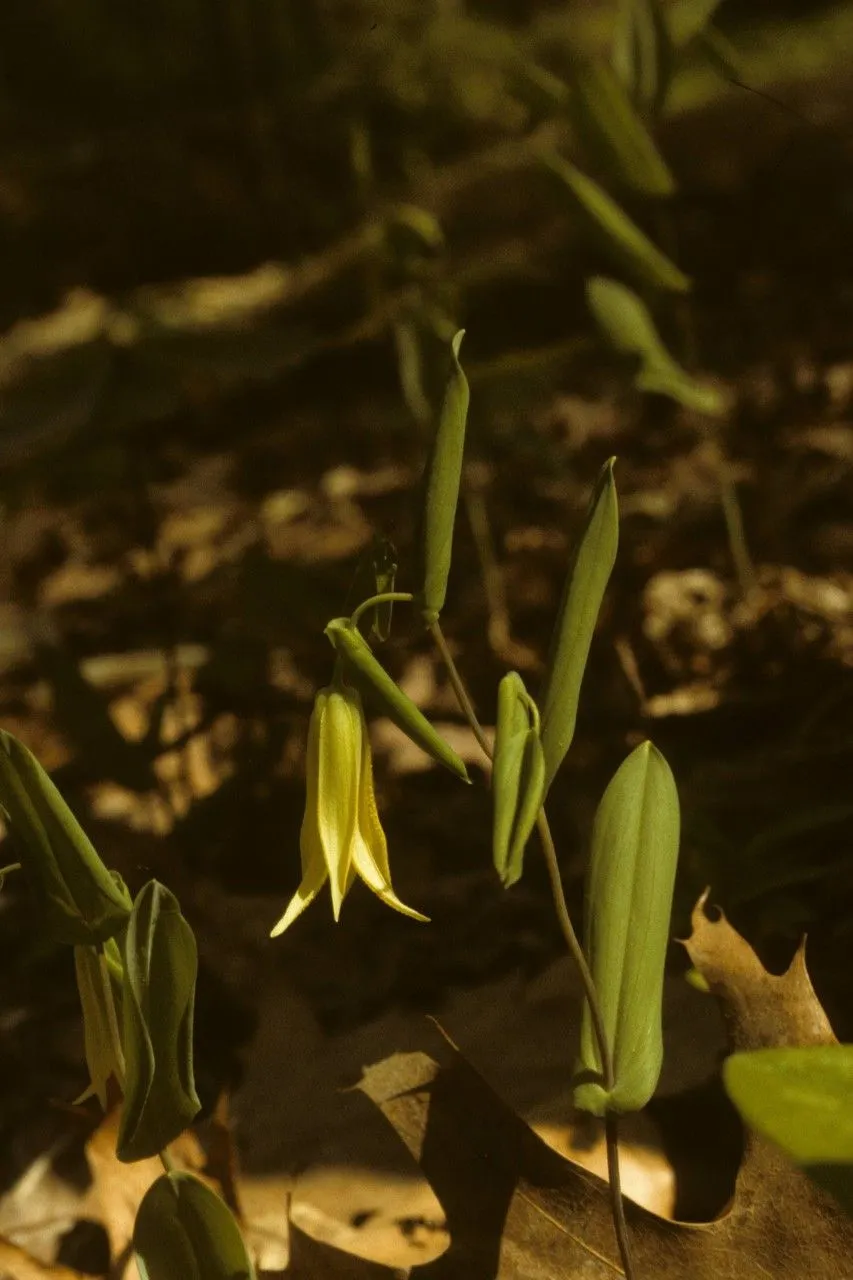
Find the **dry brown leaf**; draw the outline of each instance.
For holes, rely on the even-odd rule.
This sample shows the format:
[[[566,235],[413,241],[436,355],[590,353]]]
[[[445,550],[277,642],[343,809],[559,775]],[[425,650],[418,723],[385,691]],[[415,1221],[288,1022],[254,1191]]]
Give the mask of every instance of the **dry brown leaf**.
[[[21,1247],[11,1242],[4,1237],[0,1237],[0,1280],[91,1280],[85,1274],[58,1264],[50,1264],[38,1260]]]
[[[425,1053],[395,1055],[365,1072],[361,1088],[382,1110],[417,1159],[445,1209],[452,1245],[429,1272],[431,1280],[549,1280],[583,1276],[587,1280],[609,1280],[620,1274],[606,1184],[550,1150],[500,1100],[446,1039],[435,1033]],[[710,1225],[698,1226],[666,1221],[628,1202],[626,1208],[638,1276],[652,1280],[683,1280],[822,1280],[849,1275],[853,1244],[853,1225],[827,1196],[771,1146],[750,1136],[730,1211]],[[694,964],[703,973],[722,1004],[733,1047],[823,1042],[834,1037],[811,986],[801,952],[781,979],[768,975],[747,943],[723,920],[709,921],[702,900],[693,916],[693,934],[686,944]]]

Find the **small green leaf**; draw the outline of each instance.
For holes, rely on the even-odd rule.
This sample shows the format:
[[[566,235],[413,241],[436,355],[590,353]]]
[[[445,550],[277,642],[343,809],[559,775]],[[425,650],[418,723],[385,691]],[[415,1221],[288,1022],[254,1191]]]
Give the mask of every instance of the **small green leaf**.
[[[426,499],[423,520],[423,561],[424,583],[421,595],[421,605],[424,618],[428,624],[436,621],[444,605],[451,561],[453,535],[461,476],[469,398],[468,383],[459,361],[459,353],[465,330],[459,330],[452,341],[452,367],[446,388],[427,476]]]
[[[6,813],[24,869],[42,899],[44,928],[59,942],[93,945],[115,935],[127,921],[132,902],[119,876],[107,869],[47,773],[27,748],[9,733],[0,730],[0,807]]]
[[[614,70],[603,62],[589,60],[576,71],[574,81],[575,104],[579,129],[590,150],[612,175],[645,195],[663,197],[673,194],[676,182],[660,154],[651,135],[632,102],[629,93]]]
[[[686,407],[710,415],[720,415],[724,410],[724,403],[721,396],[712,388],[697,381],[678,365],[665,348],[647,308],[635,293],[617,281],[604,277],[592,277],[586,287],[588,304],[603,333],[617,350],[639,358],[640,364],[635,380],[639,390],[665,395]]]
[[[621,765],[608,786],[596,813],[585,893],[585,948],[612,1057],[614,1087],[606,1089],[589,1006],[585,1002],[574,1093],[575,1105],[596,1115],[641,1109],[653,1094],[659,1077],[663,1054],[661,1021],[664,970],[679,842],[679,804],[675,783],[666,760],[649,741],[636,748]]]
[[[192,1174],[176,1172],[161,1176],[150,1187],[141,1201],[134,1226],[133,1245],[141,1280],[255,1280],[255,1271],[236,1220],[224,1200]]]
[[[733,1054],[723,1065],[723,1079],[727,1092],[746,1123],[758,1133],[773,1141],[841,1202],[847,1211],[853,1215],[853,1045],[832,1044],[789,1048],[771,1048]]]
[[[603,238],[604,242],[626,265],[643,279],[658,288],[684,293],[691,288],[691,281],[670,259],[666,257],[602,188],[573,165],[550,149],[542,149],[539,154],[543,162],[561,181],[570,192],[594,229]]]
[[[118,1159],[132,1161],[155,1155],[187,1127],[200,1108],[193,1077],[193,1015],[198,952],[193,932],[181,914],[178,901],[170,891],[153,879],[142,888],[134,903],[124,941],[123,1043],[126,1062],[125,1098],[117,1144]]]
[[[504,887],[508,888],[518,881],[522,873],[524,852],[541,807],[544,793],[545,761],[539,734],[539,713],[517,672],[510,672],[500,681],[492,779],[493,801],[493,860]]]
[[[545,764],[545,791],[549,788],[574,736],[580,688],[601,603],[615,560],[618,544],[618,503],[613,471],[614,459],[610,459],[600,473],[572,568],[567,580],[553,637],[548,668],[538,700],[542,718],[541,738]]]
[[[460,757],[438,733],[414,703],[396,684],[378,661],[356,626],[346,617],[331,620],[324,631],[343,661],[347,678],[363,696],[372,698],[378,709],[387,716],[414,742],[439,763],[444,765],[464,781],[469,781],[466,768]]]
[[[614,69],[631,97],[640,109],[650,113],[658,112],[663,104],[672,73],[672,43],[663,8],[658,0],[621,0],[615,34],[612,59]]]

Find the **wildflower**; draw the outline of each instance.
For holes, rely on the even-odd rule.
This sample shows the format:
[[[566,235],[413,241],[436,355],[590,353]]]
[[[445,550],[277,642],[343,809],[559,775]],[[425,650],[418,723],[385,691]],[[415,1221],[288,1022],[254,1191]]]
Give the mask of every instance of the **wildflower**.
[[[399,901],[391,885],[386,839],[378,817],[374,793],[372,763],[366,723],[360,697],[356,690],[342,683],[323,688],[317,696],[309,727],[307,758],[306,805],[300,837],[303,879],[298,889],[270,936],[278,936],[302,913],[329,879],[334,918],[338,920],[341,905],[357,874],[386,905],[423,922],[428,918]]]

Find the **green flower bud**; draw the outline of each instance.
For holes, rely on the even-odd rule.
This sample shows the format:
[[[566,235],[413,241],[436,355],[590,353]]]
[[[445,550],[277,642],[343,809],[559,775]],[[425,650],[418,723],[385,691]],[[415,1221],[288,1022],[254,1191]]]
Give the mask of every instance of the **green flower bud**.
[[[521,877],[524,851],[540,810],[544,793],[545,763],[539,733],[539,713],[517,672],[510,672],[500,681],[492,779],[493,803],[493,860],[504,886],[508,888]]]
[[[6,731],[0,731],[0,807],[5,813],[20,852],[21,862],[43,900],[45,929],[60,942],[95,945],[113,936],[126,924],[132,904],[121,878],[107,869],[46,771],[22,743]]]
[[[78,945],[74,949],[76,979],[83,1012],[85,1055],[91,1083],[75,1101],[75,1106],[93,1096],[97,1097],[103,1110],[107,1109],[107,1085],[111,1075],[119,1081],[123,1079],[123,1064],[116,1061],[117,1050],[116,1039],[117,1027],[110,1027],[116,1006],[120,1008],[121,980],[114,977],[115,965],[121,974],[120,954],[114,939],[105,943],[105,953],[100,953],[96,947]],[[112,1008],[108,1008],[108,1000],[112,1001]]]
[[[585,948],[612,1058],[613,1086],[606,1090],[589,1005],[584,1006],[574,1094],[575,1105],[598,1116],[609,1110],[620,1112],[638,1110],[648,1102],[656,1087],[662,1062],[662,1002],[664,970],[679,842],[679,804],[675,783],[666,760],[649,741],[636,748],[617,771],[606,790],[596,815],[585,895]]]
[[[357,874],[385,904],[421,922],[428,918],[401,902],[392,889],[386,839],[380,823],[375,800],[370,746],[361,700],[356,689],[340,684],[319,691],[309,725],[306,777],[306,805],[300,838],[303,879],[287,909],[270,934],[278,937],[310,904],[329,880],[334,918],[338,919],[342,903]]]
[[[328,623],[325,633],[344,662],[347,677],[365,696],[371,696],[381,712],[386,715],[414,742],[439,763],[443,764],[464,781],[469,781],[464,762],[436,731],[427,719],[407,695],[403,693],[381,665],[356,626],[348,618],[337,618]]]

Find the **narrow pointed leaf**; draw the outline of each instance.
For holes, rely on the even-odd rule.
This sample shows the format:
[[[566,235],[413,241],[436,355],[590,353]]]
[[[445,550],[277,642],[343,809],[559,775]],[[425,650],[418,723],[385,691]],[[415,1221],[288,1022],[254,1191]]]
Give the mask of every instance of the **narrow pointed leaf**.
[[[93,945],[115,935],[127,921],[132,901],[119,877],[107,869],[48,774],[28,749],[9,733],[0,730],[0,807],[6,814],[18,848],[22,865],[42,900],[44,928],[59,942]]]
[[[236,1220],[224,1200],[192,1174],[177,1172],[163,1175],[152,1184],[140,1204],[134,1227],[133,1244],[141,1280],[255,1280],[255,1271]]]
[[[592,227],[603,240],[604,244],[631,270],[644,280],[657,288],[684,293],[692,287],[690,280],[646,235],[628,216],[620,206],[594,181],[552,150],[544,149],[540,153],[542,161],[559,179],[572,196]]]
[[[331,621],[324,631],[338,653],[344,659],[347,676],[363,696],[371,697],[379,710],[386,715],[414,742],[435,760],[444,765],[464,781],[469,781],[465,764],[455,751],[444,740],[412,701],[396,684],[378,661],[356,626],[349,619],[339,618]]]
[[[650,113],[658,112],[663,104],[672,73],[672,41],[660,0],[621,0],[613,47],[613,67],[634,102],[643,110]]]
[[[126,1064],[125,1098],[117,1144],[118,1158],[127,1162],[155,1155],[187,1127],[200,1108],[193,1073],[193,1018],[198,949],[191,929],[180,913],[178,901],[168,889],[152,879],[136,897],[124,941],[123,1041]]]
[[[664,970],[678,853],[680,820],[677,788],[666,760],[649,741],[636,748],[617,771],[606,790],[596,814],[585,894],[585,952],[589,963],[613,1063],[613,1088],[606,1090],[589,1007],[585,1003],[574,1094],[575,1105],[596,1115],[641,1109],[651,1097],[658,1082],[663,1054],[661,1020]]]
[[[688,408],[710,415],[719,415],[725,410],[722,398],[714,389],[692,378],[670,355],[663,343],[646,306],[634,292],[619,282],[599,275],[589,280],[586,287],[587,299],[590,309],[604,334],[617,351],[637,357],[640,362],[635,381],[640,390],[665,395]]]
[[[393,592],[397,570],[396,552],[392,543],[387,539],[379,539],[376,544],[373,561],[375,584],[376,594]],[[378,641],[385,641],[390,637],[393,603],[389,601],[377,606],[373,612],[371,632]]]
[[[598,480],[572,569],[568,577],[553,638],[548,668],[538,702],[541,713],[541,738],[545,764],[545,787],[547,791],[573,739],[581,684],[594,630],[604,594],[615,560],[618,544],[618,502],[611,458],[602,470]]]
[[[838,1198],[848,1212],[853,1214],[853,1045],[814,1045],[806,1047],[771,1048],[733,1054],[723,1065],[723,1079],[726,1090],[746,1123],[755,1131],[776,1143],[798,1164]]]
[[[613,177],[648,196],[665,197],[674,193],[675,182],[646,125],[632,102],[630,94],[613,68],[601,61],[589,61],[577,70],[574,81],[574,98],[579,129],[590,151]]]
[[[498,693],[498,707],[492,779],[493,803],[493,860],[504,887],[511,887],[522,875],[524,851],[537,819],[544,793],[545,763],[539,733],[538,713],[524,686],[522,679],[516,672],[510,672],[501,681]]]
[[[459,361],[459,353],[465,330],[459,330],[452,341],[452,367],[446,388],[427,476],[426,498],[423,519],[423,583],[421,605],[425,622],[430,623],[437,619],[444,605],[451,561],[453,535],[460,484],[469,398],[468,383]]]

